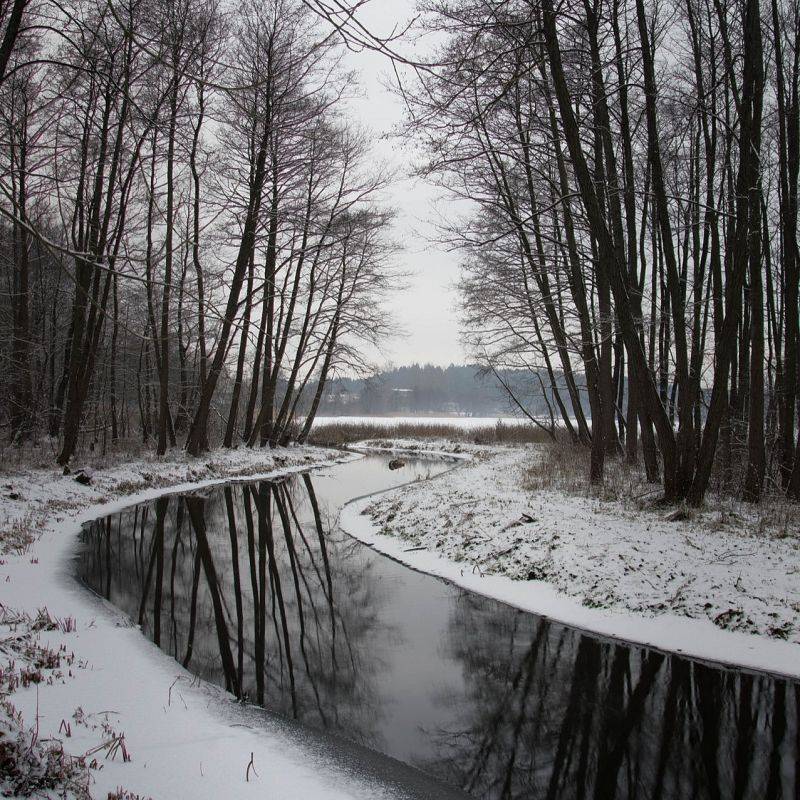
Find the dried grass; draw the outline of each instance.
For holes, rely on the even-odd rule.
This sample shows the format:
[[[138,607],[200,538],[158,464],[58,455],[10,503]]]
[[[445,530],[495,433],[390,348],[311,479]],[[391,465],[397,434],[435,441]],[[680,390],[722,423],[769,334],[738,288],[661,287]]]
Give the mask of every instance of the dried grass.
[[[38,713],[35,725],[28,725],[9,698],[15,691],[42,684],[50,685],[66,680],[75,663],[75,656],[64,644],[54,647],[42,642],[38,635],[43,631],[59,630],[64,633],[75,631],[75,621],[71,618],[60,619],[51,615],[46,608],[40,609],[35,617],[0,605],[0,625],[4,632],[0,641],[0,652],[4,657],[0,667],[0,780],[6,792],[19,797],[63,796],[82,800],[90,798],[90,769],[98,767],[89,761],[86,754],[70,755],[58,738],[41,739],[39,734]],[[67,737],[72,733],[67,725]]]
[[[5,555],[13,554],[20,555],[26,554],[32,545],[40,536],[42,523],[46,516],[46,512],[38,511],[30,511],[22,517],[12,520],[0,528],[0,554]]]
[[[647,483],[642,464],[630,465],[621,458],[606,458],[603,482],[598,486],[591,486],[588,479],[590,454],[586,448],[563,441],[540,448],[540,457],[526,471],[523,480],[523,488],[529,491],[556,491],[593,498],[607,502],[619,502],[627,509],[665,511],[657,502],[663,492],[660,485]],[[682,505],[669,511],[667,518],[671,521],[694,521],[711,530],[745,531],[752,534],[774,537],[778,539],[791,538],[800,540],[800,505],[788,500],[783,492],[774,487],[767,487],[759,505],[753,505],[742,502],[735,490],[736,486],[717,486],[711,489],[701,510]]]
[[[4,442],[0,443],[0,474],[17,472],[26,469],[52,469],[58,456],[60,441],[44,436],[20,446]],[[153,457],[153,449],[151,445],[145,444],[138,438],[131,438],[108,443],[104,453],[100,444],[93,446],[81,445],[71,461],[97,470],[112,466],[128,460]]]
[[[27,797],[57,796],[74,798],[78,800],[90,800],[91,796],[89,789],[91,778],[85,756],[73,756],[65,751],[61,742],[57,740],[41,741],[35,727],[27,727],[13,705],[4,700],[0,706],[0,780],[12,796]]]
[[[658,488],[648,484],[639,467],[626,464],[623,459],[606,459],[603,482],[597,486],[590,486],[588,478],[589,474],[590,454],[587,448],[565,441],[541,448],[541,459],[531,465],[525,474],[523,488],[530,491],[554,490],[594,497],[606,501],[634,500],[639,501],[656,493]]]
[[[428,423],[421,420],[416,422],[380,423],[325,423],[313,428],[309,437],[309,443],[321,446],[338,447],[365,440],[380,439],[388,440],[401,439],[444,440],[482,445],[499,444],[539,444],[552,441],[550,436],[543,430],[532,425],[520,424],[507,424],[500,421],[496,424],[470,428],[440,423]]]

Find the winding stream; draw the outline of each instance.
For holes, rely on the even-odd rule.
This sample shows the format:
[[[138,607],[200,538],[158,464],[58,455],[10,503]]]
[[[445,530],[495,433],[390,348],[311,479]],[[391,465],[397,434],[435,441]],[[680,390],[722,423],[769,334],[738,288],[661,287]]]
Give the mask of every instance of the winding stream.
[[[86,525],[77,566],[79,579],[139,623],[144,634],[196,674],[274,712],[409,764],[456,790],[478,798],[798,798],[800,682],[719,667],[590,635],[461,589],[388,559],[336,529],[337,513],[346,500],[444,471],[449,464],[419,458],[392,472],[384,456],[369,457],[276,482],[238,483],[186,495],[169,495]]]

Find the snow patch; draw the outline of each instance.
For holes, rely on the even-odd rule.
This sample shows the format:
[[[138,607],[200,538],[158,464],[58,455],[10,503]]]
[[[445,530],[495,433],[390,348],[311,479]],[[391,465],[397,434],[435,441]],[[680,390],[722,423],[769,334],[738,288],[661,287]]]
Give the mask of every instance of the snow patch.
[[[664,511],[633,510],[616,503],[554,491],[527,491],[521,487],[535,451],[530,447],[480,448],[461,469],[346,505],[339,522],[347,533],[404,563],[515,606],[588,631],[705,660],[800,678],[800,542],[796,536],[780,537],[749,531],[746,518],[729,525],[714,524],[713,511],[705,519],[669,519]]]
[[[186,459],[182,454],[162,460],[148,459],[94,472],[88,486],[54,470],[5,471],[0,478],[0,531],[7,548],[0,560],[0,638],[30,636],[29,652],[62,654],[40,668],[38,677],[20,678],[20,653],[4,647],[0,657],[0,672],[13,679],[13,692],[7,684],[0,690],[6,714],[14,713],[13,726],[3,722],[4,729],[19,731],[26,748],[32,740],[52,743],[70,759],[84,758],[93,796],[105,797],[121,787],[144,798],[213,798],[328,799],[393,797],[398,793],[356,765],[340,766],[311,743],[305,745],[302,732],[287,733],[287,724],[266,713],[234,704],[232,696],[197,679],[145,638],[127,619],[75,582],[69,562],[76,549],[81,524],[165,493],[192,490],[235,479],[260,480],[344,460],[340,452],[305,446],[274,451],[237,451],[213,453],[202,459]],[[52,625],[37,625],[40,610],[52,621]],[[8,668],[16,658],[17,676]]]

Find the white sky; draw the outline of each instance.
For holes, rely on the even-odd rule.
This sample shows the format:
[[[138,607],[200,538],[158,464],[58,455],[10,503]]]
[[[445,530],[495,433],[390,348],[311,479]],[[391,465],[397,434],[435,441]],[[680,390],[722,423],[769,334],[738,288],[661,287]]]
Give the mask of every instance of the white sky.
[[[427,240],[432,232],[430,220],[435,217],[434,202],[436,190],[425,182],[407,177],[414,155],[400,140],[390,135],[403,117],[402,101],[384,87],[391,75],[391,66],[386,57],[372,52],[347,53],[347,65],[360,73],[360,96],[350,101],[353,119],[374,133],[376,138],[386,137],[376,142],[375,152],[382,161],[399,169],[398,181],[393,188],[391,202],[399,213],[394,236],[405,248],[399,255],[399,268],[408,275],[405,287],[390,300],[390,311],[405,334],[398,331],[375,357],[376,362],[399,366],[416,362],[443,365],[465,362],[466,357],[459,340],[457,296],[453,286],[458,277],[458,254],[443,250]],[[359,11],[359,20],[376,35],[388,35],[395,25],[402,26],[414,16],[415,0],[374,0]],[[408,44],[398,44],[397,49],[410,55],[414,52]]]

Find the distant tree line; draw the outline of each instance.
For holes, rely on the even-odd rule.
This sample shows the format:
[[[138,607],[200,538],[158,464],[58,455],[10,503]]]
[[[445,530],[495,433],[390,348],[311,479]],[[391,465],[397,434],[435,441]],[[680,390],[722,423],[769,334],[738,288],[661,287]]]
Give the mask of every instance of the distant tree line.
[[[560,425],[558,410],[554,404],[553,387],[546,372],[534,373],[526,369],[503,369],[494,374],[477,365],[450,365],[446,367],[414,364],[382,371],[367,378],[337,377],[329,383],[318,411],[324,415],[382,415],[401,414],[424,415],[513,416],[533,420],[551,430]],[[556,390],[564,391],[565,386],[562,375],[554,375]],[[585,394],[585,386],[579,388]]]
[[[601,482],[606,458],[643,459],[649,480],[663,482],[665,501],[701,503],[712,479],[756,503],[767,485],[800,500],[800,442],[798,420],[798,176],[800,172],[800,4],[795,0],[668,0],[424,0],[421,27],[441,47],[403,93],[409,108],[409,129],[426,149],[421,171],[471,211],[442,225],[441,239],[465,252],[461,286],[467,335],[475,357],[488,369],[528,368],[548,374],[560,416],[575,439],[591,449],[590,481]],[[584,413],[578,385],[585,374],[589,413]]]
[[[340,368],[358,369],[362,362],[360,346],[378,341],[388,326],[380,302],[392,283],[391,213],[377,201],[388,179],[372,158],[367,135],[344,119],[341,105],[353,82],[341,63],[344,46],[388,47],[359,29],[348,6],[301,0],[249,0],[231,5],[212,0],[12,0],[0,4],[0,431],[5,440],[20,446],[49,434],[60,464],[67,464],[79,448],[137,439],[161,453],[180,443],[196,455],[213,443],[278,444],[306,436],[329,374]],[[307,413],[305,425],[297,419],[301,404]]]

